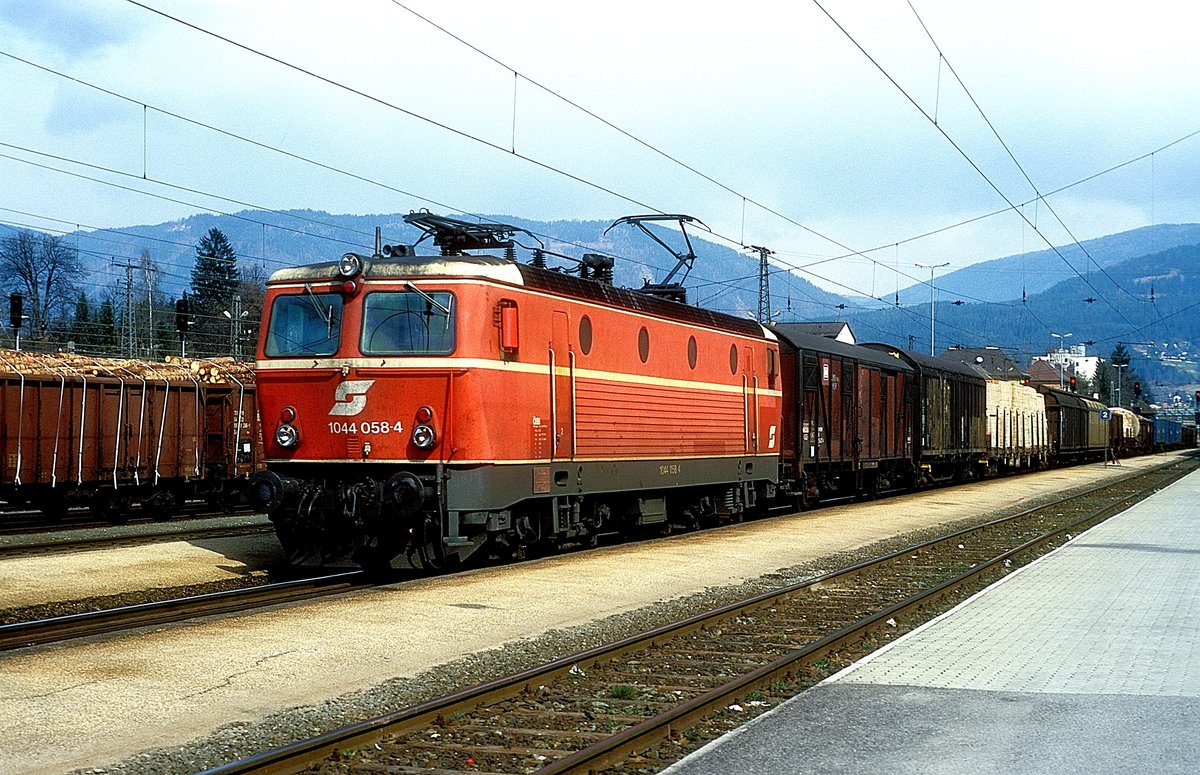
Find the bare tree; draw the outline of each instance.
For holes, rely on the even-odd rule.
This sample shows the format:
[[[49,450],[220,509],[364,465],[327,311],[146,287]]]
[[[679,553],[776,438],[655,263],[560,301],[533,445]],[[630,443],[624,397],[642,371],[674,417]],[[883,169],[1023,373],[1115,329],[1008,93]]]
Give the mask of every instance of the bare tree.
[[[23,229],[0,240],[0,277],[8,278],[10,289],[23,292],[25,299],[25,308],[30,318],[30,332],[34,338],[46,339],[52,315],[63,311],[75,302],[82,269],[77,250],[64,242],[62,237]]]
[[[262,319],[266,284],[269,274],[264,263],[260,261],[241,267],[238,288],[240,299],[240,308],[245,317],[239,329],[241,340],[241,352],[253,358],[256,344],[256,334],[259,324]]]

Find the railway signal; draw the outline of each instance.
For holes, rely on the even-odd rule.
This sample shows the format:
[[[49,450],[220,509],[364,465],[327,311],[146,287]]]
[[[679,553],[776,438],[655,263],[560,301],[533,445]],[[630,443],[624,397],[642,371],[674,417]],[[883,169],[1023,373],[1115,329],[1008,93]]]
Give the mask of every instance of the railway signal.
[[[190,325],[190,313],[188,300],[184,297],[175,301],[176,321],[176,329],[181,334],[186,333]]]
[[[9,313],[10,311],[10,327],[13,329],[15,337],[15,350],[20,351],[20,330],[23,325],[23,321],[28,318],[23,313],[23,295],[19,292],[12,292],[10,296]]]
[[[190,303],[185,294],[185,296],[175,301],[176,325],[176,329],[180,336],[181,352],[181,357],[186,357],[186,335],[192,323],[190,311]]]

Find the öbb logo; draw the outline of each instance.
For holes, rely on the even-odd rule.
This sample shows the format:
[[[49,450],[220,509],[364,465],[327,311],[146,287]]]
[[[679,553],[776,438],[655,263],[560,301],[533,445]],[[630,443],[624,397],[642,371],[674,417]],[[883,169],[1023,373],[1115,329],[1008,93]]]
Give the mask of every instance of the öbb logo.
[[[366,408],[367,400],[367,392],[376,380],[348,380],[338,384],[335,393],[335,402],[329,413],[330,416],[355,416],[359,414]]]

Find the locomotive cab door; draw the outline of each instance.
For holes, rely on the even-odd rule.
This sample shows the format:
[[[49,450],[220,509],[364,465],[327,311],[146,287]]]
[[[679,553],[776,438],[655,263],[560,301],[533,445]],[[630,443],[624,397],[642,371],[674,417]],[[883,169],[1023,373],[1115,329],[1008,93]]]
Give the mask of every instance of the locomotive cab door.
[[[569,318],[567,312],[555,311],[552,316],[552,327],[549,357],[551,417],[554,437],[551,442],[551,460],[573,460],[575,449],[574,352],[571,346]]]

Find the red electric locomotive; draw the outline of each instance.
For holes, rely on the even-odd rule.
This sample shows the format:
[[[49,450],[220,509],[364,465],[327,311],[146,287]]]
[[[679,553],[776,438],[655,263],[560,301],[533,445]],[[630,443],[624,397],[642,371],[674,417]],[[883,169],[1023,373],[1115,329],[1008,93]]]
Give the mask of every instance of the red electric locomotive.
[[[611,258],[590,254],[580,262],[579,276],[546,267],[540,249],[531,265],[514,261],[516,228],[417,213],[406,217],[441,249],[440,256],[417,256],[414,247],[377,249],[371,258],[348,253],[337,263],[283,269],[270,278],[257,357],[257,380],[269,469],[255,477],[251,489],[273,520],[282,543],[293,560],[337,561],[348,556],[366,566],[382,566],[401,558],[427,568],[474,555],[521,556],[531,547],[594,542],[601,533],[733,517],[774,495],[778,476],[781,393],[777,339],[758,323],[697,308],[663,296],[682,292],[679,286],[649,286],[641,292],[611,286]]]

